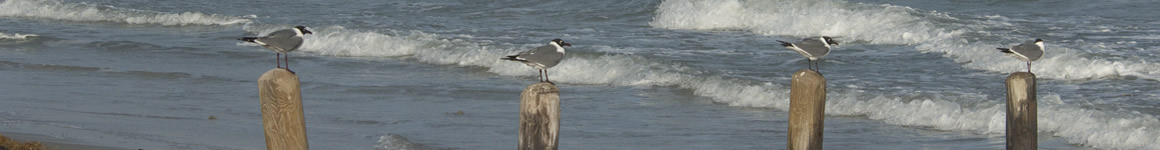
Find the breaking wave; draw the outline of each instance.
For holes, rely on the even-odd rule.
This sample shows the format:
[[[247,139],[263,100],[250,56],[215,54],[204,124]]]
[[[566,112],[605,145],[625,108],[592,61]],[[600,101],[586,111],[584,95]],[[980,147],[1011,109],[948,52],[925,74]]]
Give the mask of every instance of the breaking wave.
[[[12,34],[4,33],[0,32],[0,40],[24,40],[29,38],[39,36],[35,34],[24,34],[16,33]]]
[[[249,23],[253,21],[239,17],[218,15],[214,14],[206,14],[198,12],[189,12],[173,13],[119,8],[80,3],[67,3],[55,0],[7,0],[0,4],[0,16],[5,17],[12,17],[59,20],[83,22],[109,22],[133,24],[153,24],[169,26],[204,25],[229,25]]]
[[[834,36],[846,41],[861,41],[873,44],[887,44],[910,45],[922,52],[940,52],[967,68],[999,72],[1013,72],[1025,69],[1023,62],[995,52],[995,47],[1005,47],[1036,38],[1026,36],[986,32],[986,28],[1009,28],[1010,23],[1000,21],[979,23],[962,20],[943,13],[921,11],[902,6],[861,4],[835,0],[789,0],[767,1],[726,0],[716,1],[680,0],[666,0],[658,6],[654,19],[650,24],[654,28],[692,30],[744,30],[758,34],[799,37],[806,37],[823,35]],[[1033,71],[1041,78],[1072,80],[1084,80],[1096,78],[1120,76],[1136,76],[1160,81],[1160,64],[1146,59],[1127,59],[1119,60],[1085,56],[1089,54],[1076,49],[1084,46],[1057,44],[1047,38],[1047,51],[1044,57],[1033,64]]]

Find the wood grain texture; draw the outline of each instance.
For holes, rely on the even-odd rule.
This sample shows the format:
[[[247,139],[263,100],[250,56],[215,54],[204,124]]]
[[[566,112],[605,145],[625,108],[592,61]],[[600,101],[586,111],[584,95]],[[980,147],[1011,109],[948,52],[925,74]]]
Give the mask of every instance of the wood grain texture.
[[[555,85],[544,82],[529,85],[521,94],[520,109],[519,150],[556,150],[558,146],[560,110],[559,90]]]
[[[826,94],[826,80],[822,75],[815,71],[803,69],[793,74],[791,81],[790,116],[787,149],[792,150],[821,150],[824,124],[824,118]]]
[[[1036,75],[1026,72],[1018,72],[1009,76],[1006,81],[1008,94],[1007,109],[1006,136],[1006,145],[1008,150],[1033,150],[1037,149],[1037,103]]]
[[[308,149],[302,103],[299,77],[285,69],[271,69],[265,73],[258,79],[258,83],[262,115],[267,147],[268,150],[304,150]]]

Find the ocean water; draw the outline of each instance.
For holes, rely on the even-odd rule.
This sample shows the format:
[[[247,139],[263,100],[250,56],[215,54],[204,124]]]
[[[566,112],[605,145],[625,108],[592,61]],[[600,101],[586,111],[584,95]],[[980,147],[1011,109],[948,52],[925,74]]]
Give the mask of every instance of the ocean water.
[[[1005,79],[1009,73],[1025,70],[1024,63],[994,50],[1038,38],[1046,40],[1047,54],[1032,66],[1039,79],[1039,147],[1043,149],[1160,149],[1160,49],[1160,3],[1144,0],[817,0],[479,1],[431,0],[232,1],[52,0],[5,0],[0,3],[0,132],[43,134],[71,143],[138,149],[265,149],[255,79],[275,64],[272,52],[234,39],[302,25],[314,31],[300,50],[291,54],[290,65],[301,78],[309,143],[313,149],[513,149],[516,145],[519,91],[536,80],[536,71],[525,65],[497,59],[561,38],[573,44],[565,61],[551,70],[551,78],[561,89],[561,149],[781,149],[785,147],[790,74],[807,66],[802,56],[780,47],[775,40],[793,40],[826,34],[841,42],[820,65],[828,81],[824,145],[828,149],[1004,149]]]

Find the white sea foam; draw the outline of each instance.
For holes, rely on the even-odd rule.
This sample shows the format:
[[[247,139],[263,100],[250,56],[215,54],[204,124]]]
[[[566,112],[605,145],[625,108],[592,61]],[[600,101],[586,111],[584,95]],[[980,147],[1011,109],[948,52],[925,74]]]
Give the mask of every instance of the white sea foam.
[[[1111,111],[1092,110],[1072,107],[1065,105],[1047,105],[1039,105],[1039,132],[1049,131],[1051,135],[1062,137],[1069,142],[1098,148],[1121,149],[1160,149],[1160,135],[1160,121],[1157,117],[1137,112]],[[1060,97],[1056,95],[1049,95],[1044,97],[1047,101],[1059,101]]]
[[[990,100],[986,97],[972,94],[943,95],[926,93],[920,94],[895,94],[869,93],[855,90],[831,89],[832,91],[826,103],[826,115],[861,116],[891,124],[907,126],[919,126],[942,130],[969,131],[980,134],[989,134],[1000,135],[1005,133],[1006,114],[1005,105],[999,100]],[[1039,129],[1040,134],[1054,135],[1073,143],[1099,148],[1120,149],[1156,149],[1160,146],[1153,143],[1160,143],[1160,129],[1160,121],[1154,116],[1132,111],[1115,111],[1086,109],[1063,103],[1059,94],[1045,94],[1038,105]],[[788,88],[781,86],[765,86],[737,84],[733,81],[714,79],[683,83],[681,87],[688,87],[694,89],[698,95],[711,97],[720,102],[736,106],[769,107],[784,110],[789,109]]]
[[[801,37],[824,35],[836,36],[848,41],[864,41],[876,44],[903,44],[914,45],[921,51],[944,52],[945,56],[964,63],[967,68],[1005,72],[1023,70],[1023,63],[995,52],[994,48],[1012,45],[1032,38],[999,36],[1001,41],[969,42],[964,33],[990,33],[968,30],[986,27],[969,25],[939,24],[929,19],[957,20],[937,13],[925,13],[899,6],[854,4],[831,0],[809,1],[754,1],[726,0],[718,1],[668,0],[660,4],[652,26],[657,28],[699,30],[745,30],[760,34]],[[1005,132],[1005,105],[984,96],[969,94],[952,95],[926,94],[917,97],[903,94],[868,93],[855,90],[833,89],[834,93],[827,102],[827,115],[857,115],[898,125],[930,127],[943,130],[971,131],[982,134],[1001,134]],[[1160,122],[1153,116],[1136,112],[1092,110],[1064,104],[1058,94],[1048,94],[1040,100],[1050,102],[1039,106],[1040,131],[1064,138],[1070,142],[1100,148],[1127,149],[1158,149]],[[1068,79],[1086,79],[1110,76],[1129,75],[1156,79],[1160,65],[1145,60],[1113,60],[1083,57],[1083,52],[1063,46],[1049,44],[1046,57],[1036,62],[1034,69],[1041,78]],[[775,85],[761,85],[711,77],[679,79],[676,84],[693,90],[699,95],[711,97],[720,102],[736,106],[771,107],[788,111],[787,87]]]
[[[389,133],[380,137],[377,144],[374,146],[375,150],[409,150],[426,149],[422,145],[411,142],[408,138],[397,134]]]
[[[24,40],[29,38],[39,36],[35,34],[24,34],[16,33],[12,34],[4,33],[0,33],[0,40]]]
[[[559,65],[551,69],[551,79],[557,83],[602,84],[629,86],[672,86],[692,90],[694,94],[711,98],[715,101],[732,106],[773,108],[787,111],[789,107],[788,86],[705,74],[693,68],[659,62],[637,56],[620,54],[582,55],[574,51],[590,51],[587,46],[579,45],[570,49],[570,56]],[[542,42],[520,45],[475,42],[444,37],[458,37],[453,35],[445,36],[420,32],[366,31],[352,30],[337,26],[314,28],[315,34],[307,36],[301,51],[322,55],[353,57],[409,57],[421,62],[447,65],[483,67],[498,75],[534,77],[537,71],[520,63],[499,60],[503,56],[537,46]],[[827,114],[838,115],[865,116],[891,124],[911,126],[923,126],[943,130],[971,131],[982,134],[1003,134],[1005,126],[1005,104],[980,94],[960,93],[951,95],[924,93],[872,93],[851,89],[831,88],[833,92],[827,102]],[[1040,131],[1050,133],[1076,143],[1103,148],[1144,149],[1157,147],[1148,144],[1160,142],[1154,135],[1160,135],[1159,131],[1147,129],[1160,128],[1160,121],[1149,115],[1127,112],[1091,110],[1078,108],[1063,103],[1057,94],[1046,94],[1040,106]],[[263,34],[291,26],[245,26],[246,31]]]
[[[925,126],[943,130],[959,130],[972,131],[983,134],[1003,134],[1005,130],[1006,116],[1004,104],[984,102],[973,106],[962,105],[961,102],[983,97],[967,96],[951,96],[926,99],[915,99],[907,101],[899,97],[878,96],[866,99],[855,95],[873,95],[845,93],[827,101],[827,114],[840,115],[864,115],[872,119],[881,120],[887,123],[910,126]],[[1122,149],[1158,149],[1160,145],[1155,145],[1160,139],[1155,135],[1160,135],[1160,122],[1154,116],[1128,111],[1109,111],[1078,108],[1073,105],[1064,104],[1058,94],[1048,94],[1041,97],[1038,107],[1038,127],[1040,134],[1047,134],[1061,137],[1069,142],[1099,148]]]
[[[191,12],[171,13],[119,8],[79,3],[67,3],[56,0],[7,0],[0,4],[0,16],[5,17],[13,17],[47,19],[86,22],[111,22],[133,24],[156,24],[170,26],[201,25],[227,25],[248,23],[253,21],[239,17],[218,15],[214,14],[206,14],[198,12]]]
[[[851,3],[835,0],[744,1],[738,0],[704,1],[690,0],[667,0],[660,4],[656,15],[650,25],[657,28],[697,30],[747,30],[758,34],[801,37],[825,35],[834,36],[846,41],[864,41],[874,44],[900,44],[913,45],[919,50],[925,52],[941,52],[968,68],[1001,72],[1013,72],[1025,69],[1024,63],[997,52],[996,47],[1007,47],[1035,38],[1017,35],[996,35],[983,30],[990,27],[1003,27],[1011,25],[1003,21],[974,24],[940,23],[933,20],[947,20],[945,22],[962,22],[962,20],[940,13],[919,11],[906,7],[887,5],[872,5]],[[1048,38],[1046,56],[1033,64],[1033,70],[1040,78],[1078,80],[1127,75],[1160,80],[1160,63],[1143,59],[1112,60],[1095,57],[1086,57],[1084,52],[1071,48],[1078,46],[1054,43]],[[991,35],[981,41],[976,41],[972,38],[966,38],[964,34]]]

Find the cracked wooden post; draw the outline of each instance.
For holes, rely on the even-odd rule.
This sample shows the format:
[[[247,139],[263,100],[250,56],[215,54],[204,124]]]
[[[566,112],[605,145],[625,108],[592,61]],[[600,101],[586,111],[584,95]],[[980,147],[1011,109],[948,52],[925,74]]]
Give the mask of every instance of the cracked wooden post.
[[[1008,96],[1007,105],[1006,140],[1006,148],[1009,150],[1033,150],[1037,149],[1037,115],[1036,102],[1037,100],[1036,77],[1033,73],[1023,72],[1016,72],[1009,76],[1006,80]]]
[[[530,85],[521,93],[520,108],[520,121],[518,150],[556,150],[558,147],[558,137],[560,113],[559,92],[558,88],[554,85],[546,82],[542,82]]]
[[[817,72],[811,70],[803,69],[793,74],[791,81],[791,87],[789,131],[787,149],[792,150],[821,150],[824,124],[824,118],[826,94],[826,81],[824,77]]]
[[[262,74],[258,81],[262,117],[266,140],[267,150],[304,150],[308,149],[304,119],[300,85],[298,76],[285,69],[278,68],[272,69]]]

